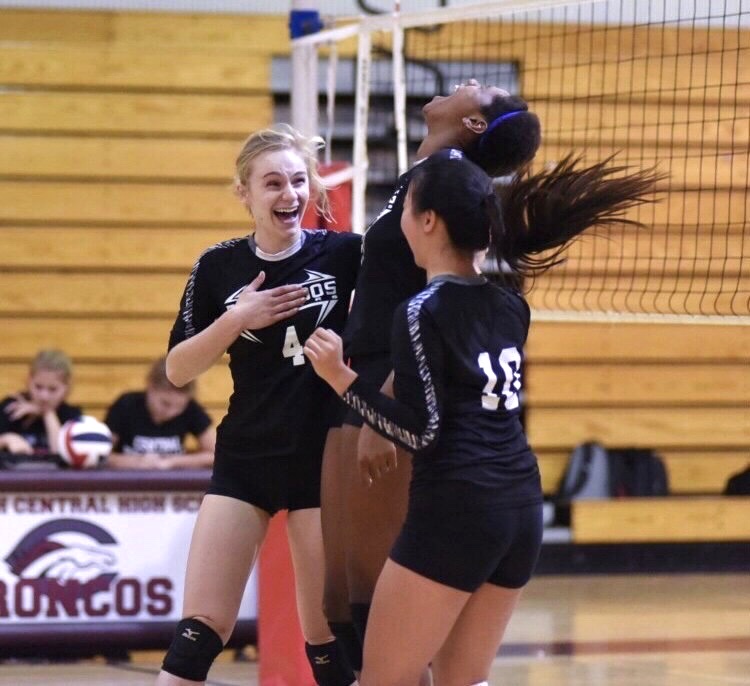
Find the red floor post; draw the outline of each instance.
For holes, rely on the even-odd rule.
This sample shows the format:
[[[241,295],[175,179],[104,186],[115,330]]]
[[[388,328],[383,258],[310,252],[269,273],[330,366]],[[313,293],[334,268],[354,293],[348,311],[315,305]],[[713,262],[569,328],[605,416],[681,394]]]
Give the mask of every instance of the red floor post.
[[[286,513],[279,513],[272,520],[260,554],[259,567],[258,634],[260,686],[316,686],[304,649],[304,641],[297,614],[293,571],[286,531]]]

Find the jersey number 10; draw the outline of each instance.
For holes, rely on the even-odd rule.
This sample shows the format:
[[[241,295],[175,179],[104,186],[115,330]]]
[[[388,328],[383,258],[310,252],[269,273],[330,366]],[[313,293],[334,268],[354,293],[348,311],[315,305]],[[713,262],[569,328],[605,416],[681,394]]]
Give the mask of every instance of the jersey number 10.
[[[508,410],[518,409],[519,405],[518,393],[521,388],[521,355],[516,347],[503,348],[498,358],[499,365],[504,379],[501,393],[504,398],[504,407]],[[498,377],[492,365],[492,361],[489,353],[483,352],[478,355],[478,365],[487,378],[487,382],[483,388],[482,399],[482,408],[489,410],[498,410],[500,397],[494,392],[498,381]]]

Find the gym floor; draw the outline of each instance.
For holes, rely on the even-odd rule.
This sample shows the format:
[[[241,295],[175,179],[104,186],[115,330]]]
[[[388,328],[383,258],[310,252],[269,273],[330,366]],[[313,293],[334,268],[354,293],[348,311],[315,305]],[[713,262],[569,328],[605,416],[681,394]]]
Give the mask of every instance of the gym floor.
[[[750,575],[726,574],[696,575],[539,576],[530,583],[507,632],[504,645],[492,668],[490,685],[503,686],[750,686]],[[0,665],[0,685],[15,686],[148,686],[152,684],[162,655],[156,652],[135,652],[128,663],[108,664],[98,660],[53,664],[7,663]],[[255,661],[235,661],[229,650],[215,663],[207,683],[212,686],[256,686],[258,667]]]

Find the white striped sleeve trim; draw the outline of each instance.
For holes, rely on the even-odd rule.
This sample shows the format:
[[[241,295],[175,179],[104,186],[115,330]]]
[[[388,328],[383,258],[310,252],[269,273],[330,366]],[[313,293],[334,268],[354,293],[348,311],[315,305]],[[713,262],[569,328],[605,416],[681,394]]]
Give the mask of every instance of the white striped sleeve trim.
[[[422,433],[416,434],[398,425],[381,414],[358,395],[349,389],[343,396],[344,401],[364,418],[367,422],[398,442],[414,451],[423,450],[435,440],[439,429],[439,417],[436,392],[424,350],[419,322],[420,311],[424,302],[436,292],[443,282],[439,282],[431,285],[412,299],[407,308],[407,322],[411,345],[417,364],[419,376],[423,384],[428,421]]]
[[[184,305],[181,314],[185,329],[185,339],[190,338],[196,334],[193,318],[194,295],[195,281],[201,260],[204,256],[213,251],[219,249],[232,246],[242,241],[247,240],[246,236],[245,238],[234,238],[216,244],[203,251],[196,261],[190,273],[185,290],[184,299]]]

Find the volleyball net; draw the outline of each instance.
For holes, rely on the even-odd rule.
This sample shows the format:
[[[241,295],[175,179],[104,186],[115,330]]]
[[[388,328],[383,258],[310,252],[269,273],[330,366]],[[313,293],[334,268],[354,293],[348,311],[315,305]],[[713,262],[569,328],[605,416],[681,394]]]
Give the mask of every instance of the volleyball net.
[[[500,0],[491,3],[446,7],[430,11],[370,15],[293,41],[298,55],[304,54],[305,77],[294,84],[295,92],[311,86],[305,106],[308,113],[318,107],[318,90],[311,72],[317,59],[324,81],[320,126],[343,156],[352,150],[355,230],[363,230],[389,196],[399,174],[412,162],[425,130],[420,108],[433,97],[470,78],[521,94],[542,120],[543,143],[534,163],[536,168],[556,162],[573,150],[589,164],[616,154],[615,163],[637,168],[655,167],[666,176],[659,186],[655,203],[634,209],[628,216],[646,224],[646,231],[614,226],[605,237],[584,236],[569,249],[566,262],[537,279],[527,294],[537,318],[750,323],[750,236],[748,232],[748,168],[750,160],[750,5],[734,0],[703,2],[579,2]],[[341,69],[348,68],[354,79],[342,78]]]

